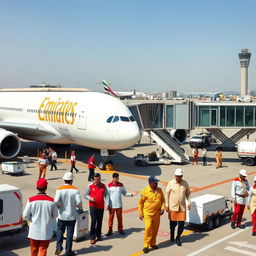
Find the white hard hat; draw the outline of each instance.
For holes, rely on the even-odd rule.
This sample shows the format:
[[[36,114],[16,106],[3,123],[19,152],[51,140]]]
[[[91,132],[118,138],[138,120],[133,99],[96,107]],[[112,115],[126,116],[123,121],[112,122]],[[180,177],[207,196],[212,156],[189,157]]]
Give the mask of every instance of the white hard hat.
[[[182,176],[183,174],[183,170],[179,168],[178,167],[175,171],[175,176]]]
[[[247,175],[247,174],[246,170],[242,169],[239,171],[239,174],[246,177]]]
[[[256,181],[256,175],[254,178],[254,181]]]
[[[73,180],[75,178],[71,172],[66,172],[63,177],[63,180]]]

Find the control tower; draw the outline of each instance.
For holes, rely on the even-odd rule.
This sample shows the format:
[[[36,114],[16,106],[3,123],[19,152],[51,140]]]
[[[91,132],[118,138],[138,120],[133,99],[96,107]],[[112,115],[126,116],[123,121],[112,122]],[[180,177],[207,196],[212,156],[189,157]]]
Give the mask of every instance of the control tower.
[[[241,53],[237,54],[239,55],[241,70],[241,96],[248,95],[248,68],[250,60],[251,54],[252,53],[248,52],[248,49],[243,49],[242,48]]]

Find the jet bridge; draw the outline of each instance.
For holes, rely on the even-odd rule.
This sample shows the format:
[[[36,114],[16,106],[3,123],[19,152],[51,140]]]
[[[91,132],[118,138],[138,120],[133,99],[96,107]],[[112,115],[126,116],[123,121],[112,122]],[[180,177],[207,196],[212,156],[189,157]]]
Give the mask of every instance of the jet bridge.
[[[254,133],[256,130],[256,102],[215,102],[183,101],[138,101],[135,100],[126,102],[137,121],[141,130],[154,132],[159,129],[172,130],[179,130],[188,131],[194,129],[204,129],[212,133],[222,144],[217,145],[220,147],[227,148],[235,148],[237,142],[245,136]],[[224,132],[228,129],[230,131],[239,130],[229,137]],[[176,152],[178,148],[174,148],[174,152]]]
[[[157,143],[158,147],[158,157],[166,157],[170,158],[172,162],[179,163],[185,163],[189,161],[189,157],[185,153],[184,149],[180,147],[181,143],[185,142],[187,133],[186,130],[190,128],[189,103],[182,104],[184,103],[173,105],[174,104],[168,105],[162,102],[160,103],[156,103],[142,103],[137,105],[129,106],[130,109],[139,125],[140,129],[148,132],[151,139]],[[174,124],[173,120],[173,116],[177,116],[175,123],[175,127],[182,127],[182,129],[173,129]],[[171,132],[167,131],[171,129]],[[168,111],[169,115],[166,114]]]

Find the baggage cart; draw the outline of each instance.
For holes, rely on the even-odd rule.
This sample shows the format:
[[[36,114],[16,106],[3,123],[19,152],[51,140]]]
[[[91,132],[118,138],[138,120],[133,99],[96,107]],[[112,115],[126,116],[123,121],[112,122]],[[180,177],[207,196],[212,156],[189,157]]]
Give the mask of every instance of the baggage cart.
[[[24,163],[20,162],[17,162],[14,161],[10,162],[3,162],[2,165],[2,174],[7,173],[11,174],[12,175],[22,175],[24,172]]]
[[[76,222],[74,231],[73,240],[77,242],[85,238],[89,231],[88,224],[89,213],[88,211],[84,211],[80,213],[79,212]],[[55,234],[57,231],[57,224],[58,218],[57,218],[53,225],[54,225],[54,227],[53,229]],[[68,236],[66,235],[68,234],[64,233],[64,237]]]

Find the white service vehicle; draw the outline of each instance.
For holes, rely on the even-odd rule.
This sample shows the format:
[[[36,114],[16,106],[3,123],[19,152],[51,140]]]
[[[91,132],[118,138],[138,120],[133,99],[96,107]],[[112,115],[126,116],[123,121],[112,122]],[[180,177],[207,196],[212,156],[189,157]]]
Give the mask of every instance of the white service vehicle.
[[[0,236],[13,234],[18,233],[22,230],[23,226],[22,209],[22,195],[19,188],[6,184],[0,184]]]
[[[256,153],[256,142],[240,141],[237,148],[237,153],[239,158],[243,159],[244,164],[248,166],[252,166],[255,165]]]
[[[23,175],[24,171],[24,163],[22,162],[10,161],[8,162],[3,162],[2,165],[2,174],[7,173],[11,174],[12,175]]]
[[[245,95],[241,97],[237,97],[237,101],[240,102],[252,102],[252,98],[251,95]]]
[[[186,222],[190,225],[198,225],[208,230],[211,230],[220,226],[222,218],[229,216],[231,217],[232,211],[233,210],[229,208],[228,202],[231,202],[228,200],[224,198],[226,197],[222,196],[209,194],[204,194],[206,195],[199,196],[191,199],[191,210],[187,211],[187,213]]]

